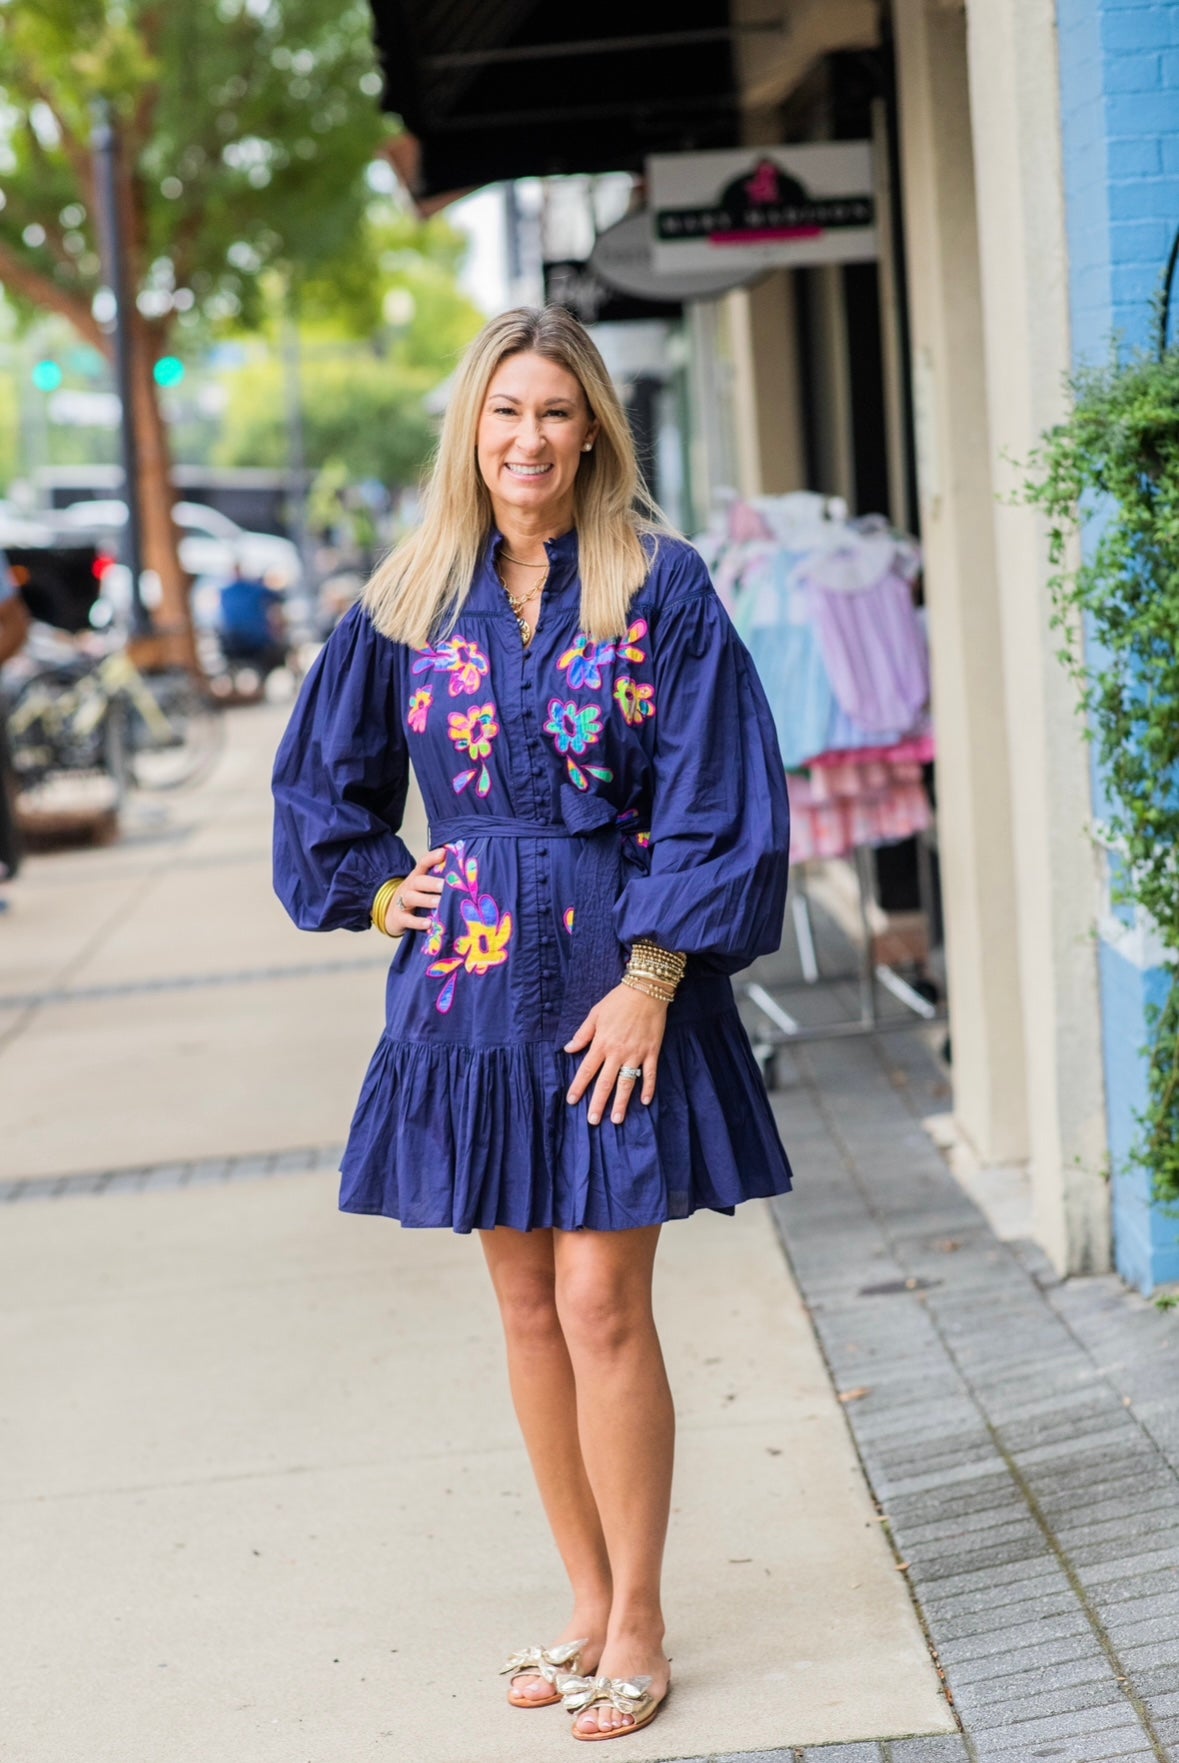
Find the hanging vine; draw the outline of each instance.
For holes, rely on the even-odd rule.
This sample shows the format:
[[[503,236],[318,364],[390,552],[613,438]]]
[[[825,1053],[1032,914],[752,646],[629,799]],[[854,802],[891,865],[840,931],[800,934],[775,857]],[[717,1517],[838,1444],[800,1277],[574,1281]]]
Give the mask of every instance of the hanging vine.
[[[1148,1100],[1132,1155],[1149,1173],[1156,1198],[1179,1203],[1179,348],[1165,347],[1166,297],[1163,298],[1157,353],[1118,360],[1075,377],[1071,415],[1046,434],[1032,458],[1023,497],[1042,511],[1048,522],[1055,627],[1062,635],[1061,657],[1076,680],[1088,735],[1095,743],[1107,806],[1102,836],[1109,847],[1113,898],[1141,909],[1158,933],[1170,982],[1164,1001],[1148,1012]]]

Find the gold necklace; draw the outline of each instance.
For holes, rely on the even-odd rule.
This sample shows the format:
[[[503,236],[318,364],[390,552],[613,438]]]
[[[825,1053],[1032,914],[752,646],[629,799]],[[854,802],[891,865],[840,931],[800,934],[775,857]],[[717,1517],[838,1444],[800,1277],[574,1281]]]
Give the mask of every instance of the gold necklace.
[[[548,560],[538,563],[528,562],[516,558],[507,553],[506,550],[501,550],[500,555],[503,559],[518,566],[527,568],[548,570],[550,565]]]
[[[522,617],[519,609],[535,595],[538,599],[543,594],[548,580],[548,570],[537,587],[514,597],[497,567],[496,573],[513,616],[517,623],[524,646],[529,646],[533,633],[533,628],[526,619]]]

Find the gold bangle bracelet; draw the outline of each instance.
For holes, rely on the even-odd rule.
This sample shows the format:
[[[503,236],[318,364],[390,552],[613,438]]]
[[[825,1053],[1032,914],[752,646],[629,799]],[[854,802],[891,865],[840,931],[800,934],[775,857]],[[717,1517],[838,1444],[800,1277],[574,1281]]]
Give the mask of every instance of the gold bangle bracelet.
[[[688,960],[683,952],[666,950],[648,939],[639,939],[632,946],[631,960],[637,967],[676,982],[683,978]]]
[[[684,976],[684,969],[652,961],[644,956],[632,956],[628,965],[631,971],[642,972],[652,977],[661,978],[673,983],[678,983]]]
[[[395,939],[404,933],[400,931],[389,931],[386,924],[386,918],[389,907],[403,884],[405,878],[399,877],[386,881],[378,891],[373,901],[370,915],[373,926],[382,934]]]

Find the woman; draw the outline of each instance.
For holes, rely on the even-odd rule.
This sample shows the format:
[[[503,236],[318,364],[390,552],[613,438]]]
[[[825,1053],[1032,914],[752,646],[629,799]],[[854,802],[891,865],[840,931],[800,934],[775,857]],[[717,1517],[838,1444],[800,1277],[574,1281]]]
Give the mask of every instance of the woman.
[[[375,928],[399,940],[389,973],[386,1032],[368,1070],[343,1162],[341,1208],[480,1235],[503,1318],[513,1398],[549,1521],[572,1587],[572,1617],[560,1637],[509,1658],[509,1701],[528,1711],[566,1700],[578,1740],[615,1739],[651,1720],[669,1689],[659,1582],[671,1487],[674,1414],[650,1303],[653,1258],[664,1221],[789,1189],[790,1174],[726,975],[779,944],[786,882],[789,809],[765,695],[696,554],[643,499],[626,419],[592,339],[563,309],[515,310],[492,320],[471,346],[457,375],[421,524],[380,567],[312,670],[276,760],[276,889],[301,928]],[[398,837],[411,763],[430,812],[432,849],[416,860]]]

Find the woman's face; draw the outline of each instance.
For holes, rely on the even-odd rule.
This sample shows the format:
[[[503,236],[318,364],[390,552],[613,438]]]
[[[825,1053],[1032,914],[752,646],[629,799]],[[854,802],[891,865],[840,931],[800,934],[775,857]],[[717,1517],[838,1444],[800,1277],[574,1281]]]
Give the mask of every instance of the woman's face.
[[[577,377],[560,365],[530,351],[506,357],[491,378],[479,420],[476,443],[478,467],[490,494],[501,530],[504,516],[538,521],[556,532],[572,525],[575,481],[585,447],[595,440],[598,430]]]

